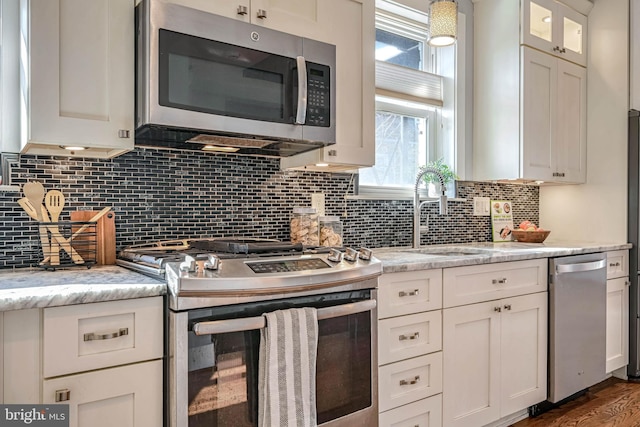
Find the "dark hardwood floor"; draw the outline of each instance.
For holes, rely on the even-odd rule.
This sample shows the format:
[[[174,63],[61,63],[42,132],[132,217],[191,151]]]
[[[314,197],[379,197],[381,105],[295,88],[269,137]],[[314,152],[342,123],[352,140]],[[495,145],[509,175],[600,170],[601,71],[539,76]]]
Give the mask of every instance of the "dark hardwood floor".
[[[576,399],[535,418],[530,418],[516,423],[511,427],[640,427],[640,383],[628,382],[613,378],[611,378],[591,388],[586,394]]]

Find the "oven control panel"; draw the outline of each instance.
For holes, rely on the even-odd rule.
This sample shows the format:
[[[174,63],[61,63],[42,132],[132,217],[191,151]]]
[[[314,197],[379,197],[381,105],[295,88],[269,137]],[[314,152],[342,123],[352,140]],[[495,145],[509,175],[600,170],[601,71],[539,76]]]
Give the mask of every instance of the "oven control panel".
[[[249,262],[245,264],[254,272],[258,274],[263,273],[271,273],[288,272],[303,271],[316,270],[328,268],[332,267],[323,260],[319,258],[309,258],[307,259],[277,260],[269,261]]]

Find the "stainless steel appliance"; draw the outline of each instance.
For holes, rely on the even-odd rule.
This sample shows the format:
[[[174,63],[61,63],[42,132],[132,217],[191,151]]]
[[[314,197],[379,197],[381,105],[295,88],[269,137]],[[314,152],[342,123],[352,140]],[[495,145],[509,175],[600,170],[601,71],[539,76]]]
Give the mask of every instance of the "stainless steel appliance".
[[[606,255],[602,253],[553,258],[549,260],[549,270],[550,276],[549,293],[549,402],[556,403],[605,379],[606,369]]]
[[[335,46],[281,32],[159,0],[143,0],[136,8],[137,35],[136,144],[205,151],[284,157],[311,150],[335,143],[335,117],[336,63]]]
[[[640,241],[640,123],[640,112],[632,109],[628,115],[628,137],[629,141],[628,150],[628,241],[633,244],[629,254],[629,274],[630,278],[629,301],[629,364],[626,372],[631,379],[640,379],[640,283],[639,279],[640,273],[640,253],[639,249]]]
[[[374,427],[378,425],[377,380],[377,313],[376,308],[377,280],[382,271],[381,264],[364,247],[359,251],[322,248],[318,250],[276,241],[221,239],[195,239],[142,245],[120,252],[121,261],[128,267],[138,264],[165,274],[169,292],[169,418],[171,427],[257,427],[259,331],[264,326],[263,313],[295,307],[313,307],[317,309],[319,333],[317,354],[316,393],[318,424],[323,427]]]

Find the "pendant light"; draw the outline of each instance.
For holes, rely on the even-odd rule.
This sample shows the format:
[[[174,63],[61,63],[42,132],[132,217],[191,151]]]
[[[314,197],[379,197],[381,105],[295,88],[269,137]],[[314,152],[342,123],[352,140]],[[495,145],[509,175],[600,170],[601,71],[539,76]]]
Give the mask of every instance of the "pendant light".
[[[456,0],[432,0],[429,9],[430,35],[428,41],[429,45],[437,47],[448,46],[455,43],[457,35],[457,5]]]

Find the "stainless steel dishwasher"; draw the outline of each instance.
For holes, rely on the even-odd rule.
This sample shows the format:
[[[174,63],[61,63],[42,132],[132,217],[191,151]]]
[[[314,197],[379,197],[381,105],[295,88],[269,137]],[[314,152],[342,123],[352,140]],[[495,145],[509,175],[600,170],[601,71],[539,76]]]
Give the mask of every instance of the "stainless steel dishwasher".
[[[605,379],[606,345],[606,255],[602,253],[553,258],[549,260],[550,283],[549,288],[549,402],[556,403]]]

